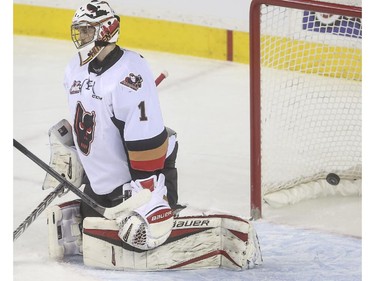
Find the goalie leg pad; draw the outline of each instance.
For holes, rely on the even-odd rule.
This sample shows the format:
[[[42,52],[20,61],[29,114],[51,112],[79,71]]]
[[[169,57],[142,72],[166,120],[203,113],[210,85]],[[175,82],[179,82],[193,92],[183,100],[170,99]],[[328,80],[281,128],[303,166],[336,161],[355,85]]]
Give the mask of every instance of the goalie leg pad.
[[[232,216],[222,217],[222,230],[223,239],[222,239],[224,251],[228,253],[234,252],[234,254],[230,255],[238,258],[235,262],[240,265],[241,265],[241,269],[250,269],[258,265],[262,264],[263,261],[261,251],[257,234],[254,227],[252,223],[248,221],[244,221],[237,217]],[[223,259],[223,263],[222,266],[230,268],[232,266],[232,262],[228,259]],[[242,244],[237,242],[241,241],[245,242]],[[236,254],[241,252],[243,255]]]
[[[184,216],[180,214],[180,217],[175,218],[172,231],[165,243],[158,247],[150,250],[143,250],[132,247],[121,240],[117,234],[119,228],[115,221],[98,218],[85,218],[83,225],[83,256],[85,265],[100,268],[119,270],[142,270],[146,271],[211,268],[216,268],[220,267],[237,270],[249,269],[262,263],[261,251],[256,233],[251,222],[238,217],[222,214],[202,215]]]
[[[51,259],[60,260],[65,256],[82,254],[82,236],[81,231],[82,221],[80,213],[80,200],[73,200],[75,201],[70,201],[48,208],[47,213],[48,235],[49,255]]]

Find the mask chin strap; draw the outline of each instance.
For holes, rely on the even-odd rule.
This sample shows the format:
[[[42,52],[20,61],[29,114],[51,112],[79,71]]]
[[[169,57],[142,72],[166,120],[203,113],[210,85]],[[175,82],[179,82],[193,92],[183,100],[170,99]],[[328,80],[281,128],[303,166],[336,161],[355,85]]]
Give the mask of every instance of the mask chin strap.
[[[79,53],[80,61],[80,66],[82,66],[88,63],[94,59],[100,52],[105,46],[105,45],[102,46],[95,44],[96,45],[89,50],[81,50],[77,53]]]
[[[83,57],[82,56],[81,52],[79,52],[80,60],[80,66],[82,66],[91,61],[97,56],[102,49],[103,48],[110,44],[111,44],[111,42],[101,41],[95,41],[94,47],[93,47],[89,53],[89,56],[85,58]]]

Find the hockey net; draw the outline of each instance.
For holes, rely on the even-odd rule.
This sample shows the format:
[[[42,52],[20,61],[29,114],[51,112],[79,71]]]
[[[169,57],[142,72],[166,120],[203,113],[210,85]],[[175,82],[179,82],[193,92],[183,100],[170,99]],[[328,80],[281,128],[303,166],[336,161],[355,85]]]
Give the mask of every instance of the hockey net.
[[[360,0],[337,0],[328,2],[300,0],[252,0],[250,12],[250,85],[251,117],[251,214],[255,219],[261,217],[262,202],[275,207],[291,204],[308,199],[335,194],[361,196],[361,123],[362,53],[361,49],[362,33],[362,5]],[[336,174],[341,181],[336,185],[329,184],[325,177],[331,173]]]

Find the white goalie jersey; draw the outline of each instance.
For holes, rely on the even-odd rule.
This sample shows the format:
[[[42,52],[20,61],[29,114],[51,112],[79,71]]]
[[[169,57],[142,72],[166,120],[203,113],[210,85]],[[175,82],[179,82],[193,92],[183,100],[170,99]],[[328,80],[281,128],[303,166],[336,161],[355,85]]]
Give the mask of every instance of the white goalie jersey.
[[[117,47],[116,51],[120,53],[119,60],[100,75],[90,71],[89,64],[80,66],[78,55],[69,63],[65,73],[64,85],[68,96],[70,114],[74,135],[74,141],[80,159],[94,191],[98,194],[108,194],[116,187],[130,181],[129,163],[133,169],[143,171],[154,171],[162,168],[168,149],[168,136],[164,124],[153,75],[143,57],[134,52]]]

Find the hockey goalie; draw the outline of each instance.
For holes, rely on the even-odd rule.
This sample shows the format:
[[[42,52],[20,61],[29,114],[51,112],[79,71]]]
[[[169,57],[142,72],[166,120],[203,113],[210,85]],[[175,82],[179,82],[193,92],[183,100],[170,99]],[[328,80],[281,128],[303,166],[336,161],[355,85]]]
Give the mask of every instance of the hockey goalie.
[[[84,200],[76,200],[54,206],[48,210],[49,250],[51,258],[61,259],[69,255],[82,255],[85,264],[94,267],[121,270],[154,270],[221,267],[244,269],[260,264],[262,259],[257,237],[251,222],[234,216],[199,211],[181,207],[178,203],[176,158],[178,150],[177,133],[165,126],[153,74],[144,57],[135,52],[117,45],[120,29],[120,18],[106,1],[93,0],[78,8],[74,14],[71,26],[71,37],[78,51],[65,68],[64,85],[69,107],[69,121],[63,119],[49,130],[51,148],[50,167],[77,188],[83,187]],[[116,212],[115,218],[100,214],[87,202],[88,198],[107,208],[129,205],[121,212]],[[42,188],[54,188],[60,183],[47,172]]]

